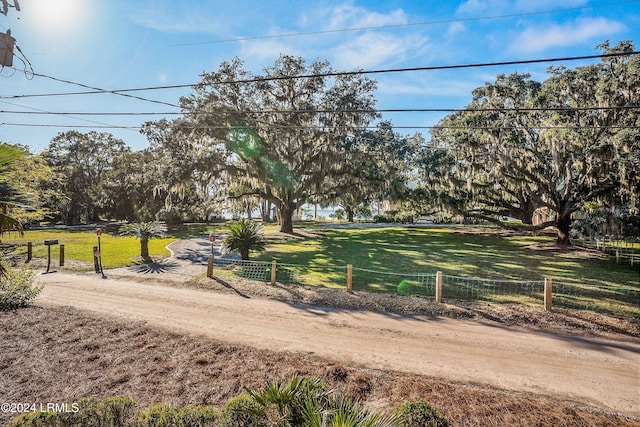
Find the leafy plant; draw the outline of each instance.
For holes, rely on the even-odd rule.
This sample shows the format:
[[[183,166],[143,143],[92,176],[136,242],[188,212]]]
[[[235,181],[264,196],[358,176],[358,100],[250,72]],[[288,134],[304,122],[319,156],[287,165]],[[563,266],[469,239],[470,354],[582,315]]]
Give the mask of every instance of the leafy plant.
[[[150,405],[146,410],[141,411],[138,417],[135,425],[138,427],[202,427],[213,426],[216,418],[216,412],[215,408],[208,406],[193,406],[189,405],[181,408],[174,408],[174,406],[163,404]]]
[[[261,225],[252,221],[246,219],[242,219],[234,223],[230,224],[229,228],[230,234],[226,236],[223,242],[223,250],[227,252],[235,251],[239,252],[243,260],[248,260],[250,251],[264,251],[266,243]]]
[[[101,427],[105,426],[114,427],[126,427],[130,425],[131,412],[135,404],[133,400],[127,397],[114,396],[102,399],[90,398],[84,398],[70,404],[63,405],[59,410],[47,411],[37,410],[20,416],[12,420],[8,426],[12,427]]]
[[[229,400],[220,412],[219,423],[219,427],[267,427],[268,425],[262,415],[254,412],[258,408],[256,403],[248,393],[243,393]]]
[[[432,407],[430,404],[424,401],[416,401],[407,403],[406,403],[397,408],[395,412],[397,419],[396,423],[397,427],[412,427],[416,426],[427,427],[448,427],[448,422],[444,415],[437,409]]]
[[[4,273],[0,277],[0,310],[12,310],[27,306],[33,301],[42,290],[42,286],[32,286],[35,279],[35,271],[26,268],[12,269],[6,266],[4,262],[0,259],[0,265]]]
[[[149,259],[149,240],[153,238],[158,238],[163,237],[167,230],[167,227],[163,224],[157,221],[150,222],[128,223],[123,226],[120,232],[121,235],[126,235],[140,238],[141,252],[140,256],[145,259]]]
[[[294,427],[298,426],[321,427],[337,426],[344,427],[390,427],[394,426],[395,417],[382,414],[369,412],[358,400],[345,395],[338,391],[328,388],[324,382],[317,378],[295,376],[286,383],[270,382],[263,389],[249,390],[235,401],[231,402],[225,407],[220,426],[242,425],[249,426],[271,426]]]

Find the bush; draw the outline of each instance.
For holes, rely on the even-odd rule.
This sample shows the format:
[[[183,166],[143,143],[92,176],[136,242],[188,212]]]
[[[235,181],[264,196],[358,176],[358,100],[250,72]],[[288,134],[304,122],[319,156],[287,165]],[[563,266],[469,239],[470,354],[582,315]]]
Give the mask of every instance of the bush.
[[[396,409],[395,414],[397,418],[396,422],[398,427],[448,427],[448,422],[443,414],[438,409],[434,408],[428,403],[424,401],[417,401],[415,402],[410,402],[402,405]]]
[[[260,415],[250,412],[252,410],[257,410],[258,406],[254,400],[246,393],[243,393],[229,400],[223,408],[220,414],[219,421],[219,427],[267,427],[268,425],[266,418]]]
[[[66,405],[59,411],[32,412],[16,418],[8,425],[11,427],[101,427],[105,426],[114,427],[125,427],[130,425],[131,411],[135,404],[129,397],[110,397],[100,400],[94,398],[82,399]]]
[[[216,419],[216,412],[215,408],[208,406],[187,406],[177,409],[170,405],[162,404],[157,404],[149,407],[145,410],[141,411],[136,422],[136,427],[202,427],[213,426]]]
[[[42,286],[33,286],[36,274],[33,270],[25,268],[15,269],[11,269],[2,263],[6,271],[0,278],[0,310],[13,310],[19,308],[28,306],[37,296],[42,291]]]

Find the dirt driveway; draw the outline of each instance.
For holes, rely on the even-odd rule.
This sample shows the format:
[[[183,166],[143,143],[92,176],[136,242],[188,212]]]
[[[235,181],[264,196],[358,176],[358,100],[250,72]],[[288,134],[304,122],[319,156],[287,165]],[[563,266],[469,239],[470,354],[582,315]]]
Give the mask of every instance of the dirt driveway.
[[[310,353],[344,363],[423,374],[452,380],[487,384],[507,389],[554,395],[622,413],[640,415],[640,341],[632,338],[625,342],[509,328],[496,324],[417,316],[405,316],[299,305],[261,298],[169,286],[153,283],[152,276],[144,283],[112,275],[105,281],[91,274],[77,275],[60,273],[39,276],[38,280],[46,285],[38,302],[55,305],[67,305],[127,320],[142,320],[154,325],[182,332],[206,336],[219,340],[267,349]]]

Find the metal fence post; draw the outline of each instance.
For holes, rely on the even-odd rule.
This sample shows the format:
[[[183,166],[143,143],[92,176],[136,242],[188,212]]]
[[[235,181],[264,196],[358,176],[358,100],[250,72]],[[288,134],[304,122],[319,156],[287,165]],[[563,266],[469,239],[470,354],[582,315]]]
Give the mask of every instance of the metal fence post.
[[[552,307],[552,279],[550,278],[545,278],[544,283],[544,303],[545,311],[551,311]]]
[[[442,302],[442,272],[437,270],[436,275],[436,279],[435,296],[436,302]]]

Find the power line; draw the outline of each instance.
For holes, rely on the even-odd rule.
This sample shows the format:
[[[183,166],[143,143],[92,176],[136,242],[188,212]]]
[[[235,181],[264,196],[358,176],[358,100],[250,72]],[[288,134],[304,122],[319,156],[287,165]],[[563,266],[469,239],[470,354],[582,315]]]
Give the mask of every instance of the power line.
[[[166,102],[154,100],[124,93],[120,93],[123,91],[113,91],[91,86],[76,82],[51,76],[45,74],[37,73],[32,70],[29,73],[30,75],[50,79],[59,82],[90,89],[94,92],[79,92],[82,94],[87,93],[110,93],[116,95],[162,105],[180,108],[178,105]],[[28,95],[26,96],[16,96],[10,97],[0,96],[0,98],[22,98],[40,96],[48,96],[46,95]],[[19,71],[18,69],[12,68]]]
[[[96,129],[118,129],[139,130],[140,126],[128,126],[106,125],[97,126],[79,125],[38,124],[28,123],[13,123],[3,122],[0,126],[38,127],[51,128],[60,128],[81,129],[85,128]],[[521,130],[521,128],[514,126],[443,126],[439,125],[425,126],[393,126],[392,129],[421,129],[425,130],[436,129],[484,130]],[[589,129],[595,130],[602,129],[640,129],[640,125],[608,125],[606,126],[540,126],[535,128],[539,130],[564,129],[570,130]],[[268,125],[261,128],[276,129],[325,130],[325,127],[317,126]],[[217,130],[234,129],[227,126],[187,126],[180,129],[199,130],[197,129]],[[366,126],[364,127],[358,127],[357,130],[376,130],[379,126]],[[354,127],[346,126],[331,126],[332,129],[343,129],[352,130]]]
[[[246,37],[208,41],[177,44],[171,46],[180,47],[210,44],[219,44],[235,42],[283,38],[314,35],[331,34],[347,32],[354,32],[372,30],[413,27],[455,23],[479,21],[531,16],[535,16],[558,13],[579,11],[587,9],[601,8],[621,5],[640,1],[640,0],[627,0],[618,2],[571,8],[514,14],[499,15],[473,18],[463,18],[444,20],[440,20],[402,24],[395,24],[379,26],[372,26],[341,29],[312,31],[308,32],[287,33],[283,34],[262,36]]]
[[[0,101],[2,103],[32,110],[33,111],[26,111],[21,114],[32,114],[61,115],[66,117],[70,117],[80,121],[83,121],[88,123],[92,123],[103,126],[111,126],[110,124],[106,123],[89,120],[77,117],[73,117],[73,115],[69,114],[51,112],[44,110],[39,109],[18,104],[13,103],[6,101]]]
[[[550,111],[565,112],[635,110],[633,109],[640,109],[640,105],[623,105],[619,106],[567,107],[519,107],[501,108],[497,107],[493,108],[415,108],[393,109],[376,109],[372,110],[358,109],[330,110],[326,109],[306,110],[302,109],[292,110],[247,110],[231,111],[235,114],[327,114],[335,113],[339,114],[344,113],[392,113],[425,112],[447,113],[460,112],[464,113],[487,112],[546,112]],[[188,116],[195,115],[212,115],[217,114],[212,112],[104,112],[51,112],[40,110],[32,111],[0,110],[1,114],[51,115],[106,116],[127,116],[180,115]],[[0,101],[7,104],[16,105],[5,101]]]
[[[347,71],[334,71],[323,73],[289,76],[260,77],[215,83],[210,85],[220,85],[274,81],[311,78],[378,74],[408,72],[446,70],[521,65],[599,59],[639,55],[640,51],[632,51],[630,52],[619,52],[603,54],[523,60],[453,65],[414,67],[409,67],[393,69]],[[127,92],[175,89],[179,89],[197,86],[200,83],[190,84],[155,86],[112,90],[107,90],[95,88],[95,90],[82,92],[74,92],[39,94],[11,95],[0,96],[0,99],[12,99],[36,97],[85,95],[109,93],[114,94],[123,94]],[[52,78],[39,73],[38,76]],[[168,104],[174,107],[179,107],[173,104]]]

